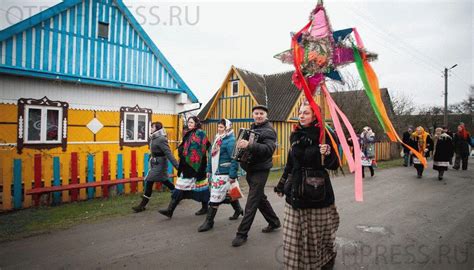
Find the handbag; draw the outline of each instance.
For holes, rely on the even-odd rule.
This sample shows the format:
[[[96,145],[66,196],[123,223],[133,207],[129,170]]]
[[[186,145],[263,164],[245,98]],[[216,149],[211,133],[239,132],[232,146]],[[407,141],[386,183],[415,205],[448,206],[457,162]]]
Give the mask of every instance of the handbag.
[[[229,196],[232,202],[233,201],[234,201],[244,197],[244,196],[240,188],[238,181],[234,181],[236,182],[231,183],[231,185],[228,192]]]
[[[325,200],[326,196],[326,183],[325,185],[326,171],[317,170],[309,168],[302,168],[303,171],[302,176],[302,182],[300,188],[300,195],[303,199],[308,201],[319,202]]]

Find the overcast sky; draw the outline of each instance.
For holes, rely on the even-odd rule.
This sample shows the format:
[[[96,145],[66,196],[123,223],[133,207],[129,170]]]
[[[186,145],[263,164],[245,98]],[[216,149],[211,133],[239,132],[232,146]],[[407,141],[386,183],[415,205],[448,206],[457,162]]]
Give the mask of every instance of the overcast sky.
[[[203,1],[173,2],[124,0],[127,5],[159,48],[194,92],[201,102],[206,103],[221,84],[231,65],[262,74],[268,74],[291,70],[291,66],[283,64],[272,56],[288,48],[290,44],[290,32],[298,30],[307,23],[309,13],[314,7],[317,1],[304,1],[300,2],[280,1],[276,2],[224,1],[217,2]],[[449,102],[454,103],[466,98],[469,92],[469,86],[473,85],[474,27],[474,6],[472,0],[428,1],[333,1],[325,0],[325,4],[333,30],[353,27],[357,28],[367,49],[380,55],[378,60],[372,64],[379,78],[380,86],[388,88],[392,94],[402,93],[413,98],[416,103],[422,105],[442,105],[444,88],[443,69],[458,64],[451,72],[449,79]],[[23,7],[23,18],[34,8],[25,9],[26,5],[47,6],[61,1],[26,1],[0,0],[0,30],[9,25],[15,16],[6,17],[6,11],[22,15],[12,6]],[[354,64],[342,70],[358,76]],[[170,13],[176,14],[181,11],[179,16],[171,18]]]

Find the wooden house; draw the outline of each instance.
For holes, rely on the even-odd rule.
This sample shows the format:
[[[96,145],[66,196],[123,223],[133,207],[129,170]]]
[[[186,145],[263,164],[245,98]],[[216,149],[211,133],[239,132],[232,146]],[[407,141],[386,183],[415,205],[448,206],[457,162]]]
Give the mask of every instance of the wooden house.
[[[196,97],[137,21],[121,0],[67,0],[5,29],[0,32],[0,209],[7,210],[28,207],[38,203],[38,199],[25,193],[33,188],[56,186],[143,176],[148,167],[148,134],[152,121],[162,121],[167,131],[173,149],[179,139],[180,120],[178,113],[184,109],[184,105],[198,102]],[[89,188],[88,190],[55,192],[53,198],[55,203],[105,196],[110,192],[107,188]],[[143,183],[121,185],[116,188],[119,193],[142,191]]]

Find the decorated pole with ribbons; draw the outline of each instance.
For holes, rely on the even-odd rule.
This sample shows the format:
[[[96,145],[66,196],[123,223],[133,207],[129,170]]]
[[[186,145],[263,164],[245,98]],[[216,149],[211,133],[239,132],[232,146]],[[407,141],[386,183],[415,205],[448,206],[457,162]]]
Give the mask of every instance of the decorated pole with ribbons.
[[[355,201],[363,201],[361,151],[358,138],[349,120],[332,98],[326,86],[325,79],[331,79],[343,84],[343,80],[337,69],[351,63],[355,63],[371,105],[380,124],[391,141],[400,143],[409,148],[416,157],[426,166],[426,160],[421,153],[402,142],[389,118],[381,96],[377,76],[368,62],[376,59],[377,55],[366,51],[356,28],[349,28],[337,31],[332,31],[326,11],[321,0],[319,0],[315,9],[311,12],[309,22],[300,30],[291,36],[291,48],[274,56],[284,63],[291,64],[296,68],[292,78],[293,84],[303,92],[311,107],[320,126],[320,143],[325,143],[325,123],[324,108],[327,103],[334,126],[335,133],[340,143],[351,172],[355,173]],[[351,152],[343,128],[342,124],[346,127],[353,142],[354,148],[354,156]],[[321,109],[312,97],[318,88],[321,92]],[[329,131],[328,132],[333,149],[335,144],[335,140]],[[354,33],[354,39],[350,35]]]

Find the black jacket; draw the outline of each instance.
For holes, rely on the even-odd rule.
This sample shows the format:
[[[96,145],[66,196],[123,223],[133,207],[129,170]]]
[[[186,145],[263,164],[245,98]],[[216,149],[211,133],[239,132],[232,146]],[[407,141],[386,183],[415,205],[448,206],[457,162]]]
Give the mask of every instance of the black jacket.
[[[334,204],[335,199],[329,175],[326,169],[335,170],[340,166],[334,149],[331,149],[331,154],[325,157],[324,162],[324,167],[321,163],[321,157],[319,143],[319,127],[312,126],[304,128],[299,128],[290,135],[291,148],[288,154],[287,163],[280,181],[275,189],[275,192],[284,193],[286,197],[286,202],[296,208],[323,208]],[[322,178],[324,178],[325,194],[323,200],[316,202],[304,197],[299,191],[303,181],[303,175],[307,168],[317,171]]]
[[[468,135],[465,139],[457,133],[455,133],[453,138],[454,148],[455,153],[460,156],[465,157],[469,156],[469,151],[470,137],[469,133]]]
[[[406,131],[403,133],[402,142],[408,145],[410,144],[410,140],[411,134],[407,131]],[[408,148],[404,146],[403,145],[403,149],[404,153],[408,154],[410,152],[409,148]]]
[[[430,135],[428,135],[426,139],[426,148],[428,151],[424,153],[420,153],[425,157],[429,157],[431,152],[433,151],[433,141]],[[420,151],[418,144],[418,137],[415,137],[411,136],[410,138],[409,145],[413,148],[418,151]]]
[[[273,165],[272,160],[273,154],[276,148],[277,135],[276,132],[272,126],[268,121],[266,121],[259,125],[255,124],[255,123],[251,125],[251,129],[260,134],[260,135],[257,141],[249,145],[247,150],[251,152],[251,157],[249,162],[241,162],[240,164],[242,168],[247,172],[252,171],[256,171],[267,170],[271,169]]]
[[[433,160],[436,162],[437,161],[446,162],[451,161],[454,153],[454,149],[452,141],[452,139],[449,135],[445,134],[444,134],[439,137],[435,139],[435,143]]]

